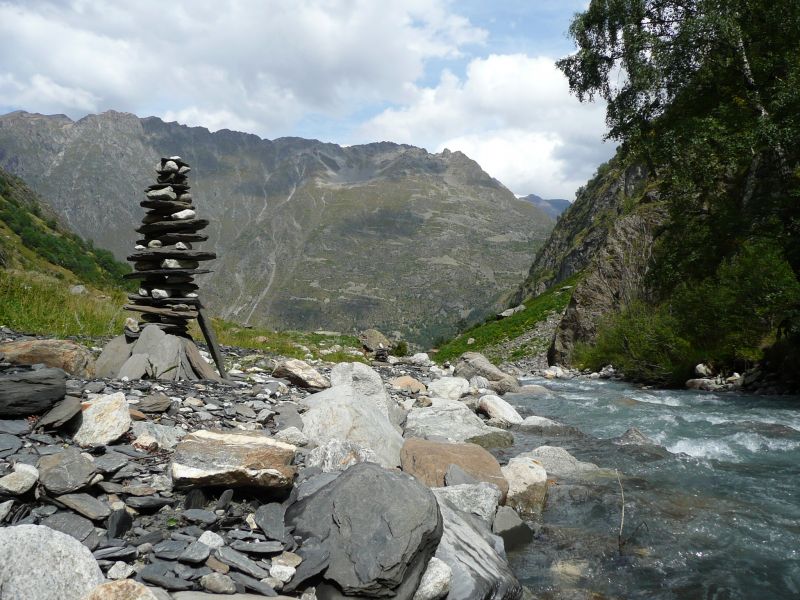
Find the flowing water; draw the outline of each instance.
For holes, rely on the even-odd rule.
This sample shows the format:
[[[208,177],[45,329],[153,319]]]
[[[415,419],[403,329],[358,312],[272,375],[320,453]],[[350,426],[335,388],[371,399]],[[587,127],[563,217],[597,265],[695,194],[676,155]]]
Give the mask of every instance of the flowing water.
[[[588,437],[554,437],[515,432],[515,446],[503,452],[505,459],[544,444],[564,447],[578,458],[619,472],[625,497],[625,516],[622,553],[619,549],[620,484],[614,475],[583,481],[560,480],[549,488],[548,503],[534,541],[526,547],[509,552],[509,558],[521,581],[547,598],[760,599],[800,598],[800,398],[754,396],[744,394],[640,389],[620,382],[581,380],[557,381],[531,380],[556,392],[552,397],[510,395],[506,398],[524,415],[544,416],[581,429]],[[609,441],[634,425],[659,446],[620,446]]]

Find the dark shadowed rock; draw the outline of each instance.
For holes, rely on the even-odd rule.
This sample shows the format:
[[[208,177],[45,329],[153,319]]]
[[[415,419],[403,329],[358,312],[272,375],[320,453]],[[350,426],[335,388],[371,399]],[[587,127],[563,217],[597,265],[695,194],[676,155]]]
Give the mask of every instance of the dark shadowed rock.
[[[398,600],[412,598],[424,570],[441,537],[441,518],[435,498],[430,490],[406,474],[390,471],[371,463],[361,463],[351,467],[329,484],[310,496],[287,508],[286,521],[302,538],[318,538],[329,553],[329,564],[323,579],[346,594],[378,596],[395,593]]]
[[[0,418],[26,417],[31,415],[40,414],[50,408],[66,395],[66,374],[60,369],[49,368],[31,371],[25,370],[12,373],[0,374]]]
[[[46,413],[37,423],[37,427],[48,429],[56,429],[61,427],[78,414],[81,410],[81,403],[80,399],[73,396],[67,396]]]

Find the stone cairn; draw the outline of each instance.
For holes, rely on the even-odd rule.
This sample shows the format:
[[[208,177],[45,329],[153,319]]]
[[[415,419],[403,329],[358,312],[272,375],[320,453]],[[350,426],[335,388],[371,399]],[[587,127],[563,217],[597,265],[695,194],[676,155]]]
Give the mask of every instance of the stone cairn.
[[[158,174],[157,182],[146,189],[146,199],[139,204],[148,210],[140,226],[136,231],[144,237],[137,241],[136,252],[126,258],[133,264],[134,272],[126,277],[141,279],[139,294],[129,295],[130,304],[124,307],[140,313],[140,326],[154,324],[166,333],[188,338],[188,321],[198,318],[199,298],[193,276],[211,271],[199,268],[201,262],[216,258],[215,253],[193,250],[192,243],[207,241],[207,236],[200,233],[208,224],[207,220],[197,218],[187,177],[191,167],[178,157],[161,158],[156,170]]]
[[[214,253],[193,249],[193,244],[209,239],[201,232],[210,222],[197,216],[188,182],[189,165],[178,156],[160,159],[156,167],[157,181],[145,190],[146,198],[139,204],[148,210],[137,232],[143,237],[136,242],[135,252],[127,257],[135,270],[125,278],[140,280],[138,293],[129,295],[124,309],[140,313],[140,320],[128,319],[124,334],[109,344],[100,359],[106,361],[106,369],[118,377],[172,379],[202,379],[215,378],[216,374],[202,359],[188,332],[189,322],[196,318],[221,376],[225,377],[224,365],[211,325],[197,292],[198,288],[193,276],[212,272],[199,267],[201,263],[216,258]]]

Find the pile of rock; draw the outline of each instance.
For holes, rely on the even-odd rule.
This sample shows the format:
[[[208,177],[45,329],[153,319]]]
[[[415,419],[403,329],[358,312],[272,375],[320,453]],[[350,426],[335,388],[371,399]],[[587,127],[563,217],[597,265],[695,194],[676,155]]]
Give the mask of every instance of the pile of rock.
[[[505,548],[528,541],[533,533],[519,516],[534,518],[542,512],[548,476],[541,465],[551,454],[516,457],[504,468],[485,447],[510,445],[514,429],[525,422],[510,404],[483,386],[490,380],[477,374],[471,381],[453,376],[453,369],[434,366],[422,355],[372,368],[360,363],[325,364],[286,359],[278,364],[240,349],[228,382],[62,379],[67,395],[40,418],[31,418],[30,406],[0,422],[0,525],[0,587],[12,597],[60,598],[206,598],[208,594],[286,595],[306,598],[393,597],[404,600],[520,599],[523,590],[506,561]],[[160,329],[147,327],[138,341],[145,340]],[[483,370],[502,386],[508,383],[496,373]],[[473,356],[470,369],[482,368],[480,356]]]
[[[194,275],[211,272],[200,268],[200,262],[216,259],[215,253],[194,250],[191,244],[207,240],[207,236],[199,232],[209,224],[207,220],[197,218],[187,177],[191,169],[178,155],[162,159],[155,169],[158,174],[157,182],[146,189],[146,198],[140,205],[148,209],[141,226],[136,231],[144,237],[137,241],[136,250],[128,259],[133,265],[135,271],[125,277],[142,280],[138,294],[129,295],[131,303],[125,308],[141,313],[141,321],[146,324],[153,324],[168,333],[186,337],[188,321],[198,318],[198,287],[194,282]]]

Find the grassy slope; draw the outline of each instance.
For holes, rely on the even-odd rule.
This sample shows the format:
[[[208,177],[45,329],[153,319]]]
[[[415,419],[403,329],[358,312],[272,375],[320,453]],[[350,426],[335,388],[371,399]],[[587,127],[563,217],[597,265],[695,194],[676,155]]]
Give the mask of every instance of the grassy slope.
[[[121,309],[126,300],[122,274],[130,270],[127,265],[113,261],[109,253],[95,248],[59,224],[56,218],[32,191],[19,179],[0,170],[0,325],[22,332],[32,334],[93,339],[118,335],[122,330],[125,318],[132,315]],[[358,340],[351,336],[328,336],[310,333],[268,331],[263,329],[247,329],[230,322],[215,319],[215,328],[221,344],[254,349],[272,354],[302,358],[309,354],[331,361],[360,360],[349,351],[360,347]],[[71,294],[69,288],[80,283],[86,286],[86,294]],[[194,333],[195,339],[203,339],[198,329]],[[343,349],[330,352],[337,345]]]
[[[435,356],[437,363],[456,358],[465,352],[480,352],[488,348],[519,337],[534,328],[536,324],[546,319],[551,313],[564,311],[570,299],[572,288],[580,276],[574,276],[535,298],[528,299],[524,302],[526,309],[509,317],[498,320],[490,320],[465,331],[457,337],[441,346]],[[508,358],[517,359],[524,357],[526,353],[516,351]],[[473,344],[466,343],[471,337],[475,340]]]

